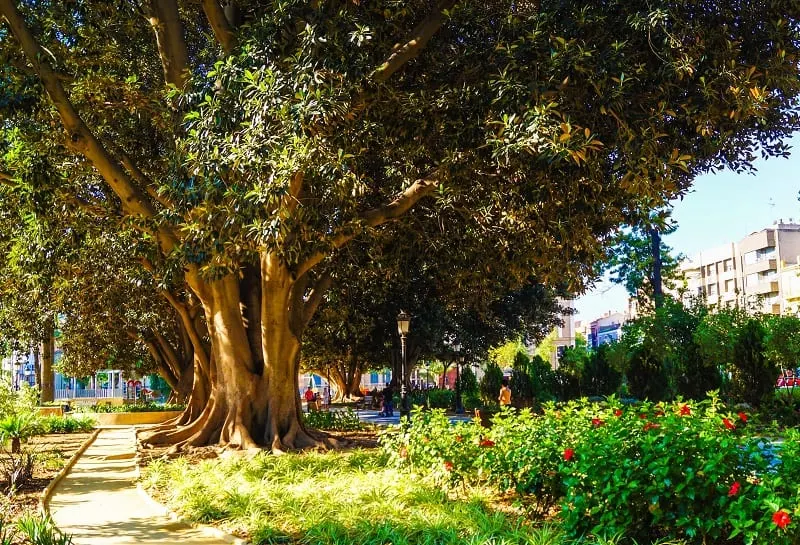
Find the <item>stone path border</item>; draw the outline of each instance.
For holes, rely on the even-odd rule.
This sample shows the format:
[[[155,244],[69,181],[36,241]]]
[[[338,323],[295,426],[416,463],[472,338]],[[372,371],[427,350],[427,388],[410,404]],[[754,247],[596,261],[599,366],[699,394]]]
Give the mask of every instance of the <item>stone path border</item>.
[[[39,499],[38,505],[40,514],[45,515],[49,514],[48,503],[54,489],[57,485],[72,468],[80,457],[94,441],[100,432],[100,429],[95,429],[90,437],[85,440],[84,442],[42,492]]]

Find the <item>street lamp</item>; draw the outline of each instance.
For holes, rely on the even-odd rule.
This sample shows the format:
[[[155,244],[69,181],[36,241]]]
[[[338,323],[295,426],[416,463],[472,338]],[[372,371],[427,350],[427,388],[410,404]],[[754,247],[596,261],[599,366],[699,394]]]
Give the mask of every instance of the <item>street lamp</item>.
[[[460,358],[461,344],[454,344],[453,349],[456,355],[456,371],[455,414],[463,414],[464,410],[461,397],[460,372]]]
[[[406,337],[409,331],[411,317],[405,311],[401,311],[397,317],[398,332],[401,339],[401,383],[400,387],[401,397],[401,401],[400,414],[401,418],[409,415],[409,411],[406,387]]]

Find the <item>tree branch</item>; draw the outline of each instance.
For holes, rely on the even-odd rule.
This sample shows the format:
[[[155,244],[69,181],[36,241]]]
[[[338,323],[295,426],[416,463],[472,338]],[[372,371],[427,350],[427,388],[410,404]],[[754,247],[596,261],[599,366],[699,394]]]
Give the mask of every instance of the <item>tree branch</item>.
[[[202,0],[202,6],[214,34],[217,40],[222,47],[225,53],[230,53],[237,46],[237,40],[233,28],[228,21],[226,17],[223,9],[217,0]]]
[[[441,27],[447,19],[444,12],[453,8],[458,0],[440,0],[437,5],[435,11],[420,23],[401,44],[397,44],[393,49],[390,55],[383,64],[374,71],[372,76],[375,81],[379,83],[385,82],[398,70],[410,60],[418,56],[431,38]]]
[[[308,296],[303,307],[302,320],[305,328],[310,322],[323,299],[324,294],[328,291],[332,283],[333,279],[332,275],[328,272],[326,272],[316,282],[313,289]]]
[[[160,292],[176,311],[181,319],[192,344],[195,354],[199,361],[204,372],[209,372],[210,368],[210,360],[203,341],[197,330],[194,326],[194,318],[191,314],[186,304],[178,300],[178,298],[168,290],[160,290]]]
[[[183,26],[180,20],[178,6],[176,0],[150,0],[151,15],[149,21],[155,32],[159,52],[164,72],[165,81],[179,88],[184,86],[188,78],[189,73],[188,66],[188,51],[184,36]]]
[[[147,194],[155,201],[159,203],[166,208],[173,208],[174,204],[171,200],[158,193],[153,182],[132,160],[125,152],[121,150],[116,151],[123,165],[133,178],[143,186]]]
[[[436,170],[424,178],[417,180],[390,203],[382,207],[368,211],[354,221],[333,238],[330,251],[325,252],[321,251],[313,254],[300,265],[296,272],[296,278],[300,278],[334,251],[346,244],[367,228],[375,227],[400,217],[413,207],[419,200],[433,192],[440,182],[440,171]]]
[[[151,218],[156,215],[156,211],[150,202],[130,177],[86,125],[72,104],[56,74],[46,60],[47,56],[34,38],[12,0],[0,0],[0,13],[6,20],[12,32],[19,42],[26,56],[38,75],[47,93],[58,112],[68,136],[68,146],[88,159],[122,201],[123,210],[131,214]],[[159,229],[158,243],[166,254],[178,243],[171,231]]]

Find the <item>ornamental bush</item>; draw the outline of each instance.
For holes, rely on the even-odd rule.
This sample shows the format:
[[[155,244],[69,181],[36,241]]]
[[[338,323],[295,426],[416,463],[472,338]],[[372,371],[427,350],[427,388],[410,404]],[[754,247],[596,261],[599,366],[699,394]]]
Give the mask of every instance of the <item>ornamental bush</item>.
[[[623,537],[644,542],[678,538],[689,543],[731,543],[790,545],[800,544],[800,461],[800,432],[789,430],[780,445],[752,435],[750,414],[728,412],[715,396],[704,402],[646,403],[624,407],[615,397],[602,404],[591,404],[584,400],[558,405],[546,403],[542,416],[524,411],[505,410],[495,417],[489,431],[475,422],[452,425],[441,411],[416,412],[408,425],[387,430],[380,439],[389,461],[435,478],[448,485],[489,483],[517,495],[532,514],[543,515],[559,504],[561,526],[568,536]]]

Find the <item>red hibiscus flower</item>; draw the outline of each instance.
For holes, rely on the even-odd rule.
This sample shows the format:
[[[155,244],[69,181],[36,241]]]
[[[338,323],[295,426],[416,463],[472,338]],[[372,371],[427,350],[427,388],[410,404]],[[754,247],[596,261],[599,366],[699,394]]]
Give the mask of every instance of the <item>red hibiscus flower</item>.
[[[639,416],[639,418],[645,420],[643,419],[647,419],[647,415],[645,413],[641,413]]]
[[[613,415],[614,413],[614,416],[618,417],[622,416],[623,413],[621,409],[615,409]]]
[[[727,418],[723,418],[723,423],[726,429],[731,430],[735,429],[735,425]]]
[[[748,415],[743,412],[739,412],[738,415],[739,419],[744,423],[746,423],[748,419]]]
[[[681,405],[679,412],[680,416],[687,416],[691,414],[691,410],[689,406],[685,405],[683,405],[682,407]]]
[[[480,448],[481,447],[491,447],[495,446],[495,442],[491,440],[487,439],[483,440],[479,443]]]
[[[600,427],[604,425],[604,421],[598,418],[593,418],[591,422],[594,427]]]
[[[647,423],[646,423],[643,429],[645,431],[649,431],[653,429],[657,429],[661,426],[659,424],[651,423],[653,422],[649,422]]]
[[[445,461],[443,465],[444,465],[444,469],[449,472],[452,471],[453,467],[453,463],[449,461]]]
[[[402,458],[407,458],[408,456],[408,452],[406,447],[402,447],[399,452],[399,456]]]
[[[462,436],[459,435],[455,437],[455,441],[458,443],[461,443],[463,439]]]
[[[665,414],[663,410],[657,410],[655,414],[656,417],[661,417],[665,416]]]
[[[773,514],[772,519],[773,523],[781,529],[783,529],[791,523],[791,519],[788,513],[782,510],[779,510]]]
[[[566,448],[563,453],[563,457],[565,461],[570,461],[574,456],[574,449],[570,448]]]
[[[736,482],[733,482],[729,489],[728,493],[728,497],[732,497],[737,495],[740,489],[740,484],[738,481],[734,481]]]

